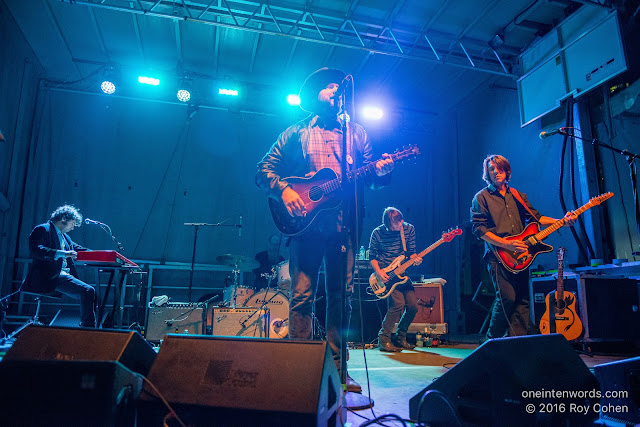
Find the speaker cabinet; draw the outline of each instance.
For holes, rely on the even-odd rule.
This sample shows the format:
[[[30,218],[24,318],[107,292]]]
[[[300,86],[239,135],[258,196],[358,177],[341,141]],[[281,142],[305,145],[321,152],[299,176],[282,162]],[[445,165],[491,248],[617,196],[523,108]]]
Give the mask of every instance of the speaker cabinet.
[[[640,339],[640,328],[631,326],[640,324],[640,317],[638,287],[638,282],[634,279],[612,276],[606,276],[587,274],[566,276],[564,280],[565,289],[577,295],[577,303],[578,315],[584,326],[583,342],[632,341]],[[555,291],[557,282],[555,278],[531,278],[530,296],[532,303],[531,317],[537,325],[545,310],[544,298],[550,291]]]
[[[624,424],[626,425],[631,424],[635,425],[640,423],[640,357],[618,361],[594,366],[594,372],[601,384],[600,418]]]
[[[167,333],[205,334],[204,321],[204,307],[198,303],[168,303],[162,306],[150,305],[148,309],[148,316],[145,335],[146,339],[150,341],[161,341]]]
[[[118,362],[110,361],[73,361],[4,360],[0,364],[0,410],[3,426],[135,426],[135,402],[142,389],[142,377],[134,373]]]
[[[270,337],[268,328],[269,322],[269,310],[256,307],[238,308],[222,308],[214,307],[212,319],[212,331],[214,335],[225,336],[259,337],[264,338]],[[274,331],[274,338],[279,338]]]
[[[117,361],[132,371],[147,375],[154,361],[156,354],[150,344],[144,340],[139,333],[130,331],[88,329],[56,327],[47,327],[30,325],[19,334],[17,340],[4,356],[3,361],[28,360],[63,360],[70,361],[74,360],[97,361]]]
[[[190,336],[169,334],[164,340],[156,360],[148,376],[149,380],[172,405],[184,422],[189,425],[296,425],[335,426],[342,425],[346,420],[341,384],[336,367],[326,342],[278,340],[209,336]],[[146,386],[141,397],[144,401],[143,425],[159,425],[167,411],[154,390]]]
[[[530,394],[554,390],[587,392],[599,390],[598,382],[562,335],[553,334],[489,340],[443,375],[410,399],[410,418],[427,424],[440,425],[457,424],[458,420],[464,425],[517,425],[521,426],[538,425],[564,425],[568,419],[571,425],[585,425],[597,415],[591,413],[586,416],[568,410],[570,404],[590,404],[589,395],[574,400],[542,395],[538,397]],[[564,413],[559,407],[541,405],[565,403]],[[528,412],[527,405],[533,405],[533,413]]]

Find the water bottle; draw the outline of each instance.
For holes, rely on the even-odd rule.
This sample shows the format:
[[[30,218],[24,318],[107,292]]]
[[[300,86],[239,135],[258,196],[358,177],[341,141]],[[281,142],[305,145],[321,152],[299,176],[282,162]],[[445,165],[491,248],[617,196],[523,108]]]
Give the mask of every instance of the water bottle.
[[[361,246],[359,250],[358,260],[364,260],[365,258],[365,250],[364,246]]]

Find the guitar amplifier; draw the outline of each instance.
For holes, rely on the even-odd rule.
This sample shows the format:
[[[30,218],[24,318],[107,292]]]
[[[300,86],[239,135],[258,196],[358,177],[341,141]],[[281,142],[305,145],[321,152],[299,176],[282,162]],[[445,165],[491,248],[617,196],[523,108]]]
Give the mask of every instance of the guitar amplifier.
[[[213,335],[224,336],[260,337],[265,338],[269,337],[269,308],[250,307],[233,308],[213,307],[212,329]]]
[[[149,303],[148,316],[146,326],[145,338],[150,341],[158,341],[163,339],[165,335],[169,333],[188,334],[203,334],[207,332],[204,330],[205,322],[203,321],[204,313],[204,307],[198,303],[168,303],[159,307]]]
[[[640,328],[628,326],[640,324],[638,284],[636,280],[619,276],[612,276],[588,274],[568,274],[564,276],[564,283],[565,291],[573,292],[577,297],[576,310],[584,328],[583,342],[630,341],[640,339]],[[530,278],[530,316],[537,326],[546,309],[545,300],[546,295],[556,290],[557,281],[555,277]]]

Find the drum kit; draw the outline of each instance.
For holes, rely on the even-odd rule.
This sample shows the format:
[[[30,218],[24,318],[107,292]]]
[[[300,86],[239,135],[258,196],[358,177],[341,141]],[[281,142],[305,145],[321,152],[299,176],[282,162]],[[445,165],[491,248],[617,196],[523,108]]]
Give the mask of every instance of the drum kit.
[[[224,289],[223,295],[224,299],[223,304],[234,309],[238,307],[254,308],[256,314],[267,308],[269,313],[268,332],[270,338],[286,338],[288,334],[289,301],[288,294],[291,283],[288,261],[283,261],[272,268],[271,273],[267,273],[268,287],[257,291],[252,288],[239,285],[239,275],[241,271],[251,271],[261,266],[256,259],[240,255],[225,254],[217,257],[216,261],[221,264],[233,267],[232,271],[234,278],[232,285]],[[277,286],[272,289],[271,284],[275,278]],[[250,316],[245,320],[249,320]]]

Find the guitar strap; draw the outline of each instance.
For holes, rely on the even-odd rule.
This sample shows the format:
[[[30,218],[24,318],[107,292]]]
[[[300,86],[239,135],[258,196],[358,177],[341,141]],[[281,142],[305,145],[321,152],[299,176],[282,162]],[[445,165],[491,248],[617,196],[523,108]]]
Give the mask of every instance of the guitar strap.
[[[511,192],[514,197],[530,214],[534,219],[535,221],[539,223],[538,219],[533,213],[529,207],[527,206],[519,193],[515,188],[511,187],[510,188]]]
[[[407,251],[406,242],[404,232],[404,223],[400,231],[401,238],[403,249],[406,255]]]

